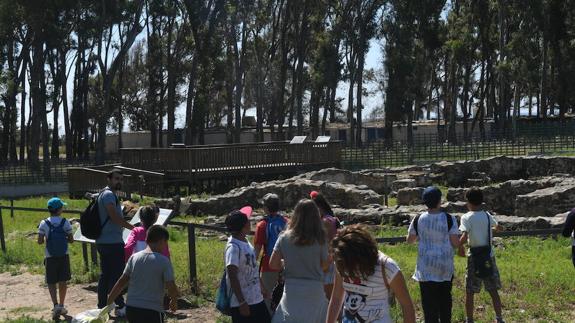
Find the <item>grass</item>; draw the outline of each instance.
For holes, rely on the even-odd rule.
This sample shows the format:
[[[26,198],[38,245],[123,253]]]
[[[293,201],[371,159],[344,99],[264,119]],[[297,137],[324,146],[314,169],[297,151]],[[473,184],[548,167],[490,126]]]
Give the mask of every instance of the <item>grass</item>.
[[[508,322],[571,322],[575,311],[575,281],[570,256],[570,240],[562,238],[522,238],[505,239],[496,251],[503,287],[501,294],[505,306],[504,313]],[[199,296],[193,296],[189,288],[187,232],[184,228],[170,227],[170,246],[177,283],[184,293],[184,297],[195,306],[212,306],[216,288],[223,270],[223,252],[225,241],[219,241],[219,234],[209,235],[204,231],[198,231],[196,242],[198,283],[200,290]],[[35,232],[39,221],[45,217],[46,213],[16,212],[12,219],[6,210],[2,214],[7,240],[7,254],[0,254],[0,271],[16,274],[24,270],[39,274],[43,273],[43,248],[35,243]],[[409,278],[413,272],[416,263],[417,249],[415,245],[402,244],[383,245],[379,248],[396,260],[402,269],[408,283],[408,288],[416,306],[417,313],[421,316],[420,295],[416,282]],[[466,263],[464,258],[455,257],[456,271],[453,292],[454,305],[453,316],[455,322],[464,320],[464,276]],[[94,282],[98,274],[98,269],[84,271],[80,244],[74,242],[70,249],[72,264],[73,282],[78,283]],[[487,293],[481,293],[476,301],[476,319],[480,322],[493,321],[494,315]],[[403,236],[407,230],[405,227],[382,226],[375,234],[380,237]],[[15,201],[16,206],[44,208],[45,198],[31,198]],[[69,209],[81,209],[86,205],[86,201],[67,200]],[[24,316],[9,322],[42,322]],[[400,317],[400,308],[394,308],[393,315],[396,320]],[[227,318],[221,316],[217,322],[227,322]],[[25,311],[18,311],[15,316],[26,315]],[[8,205],[7,201],[0,200],[1,205]]]

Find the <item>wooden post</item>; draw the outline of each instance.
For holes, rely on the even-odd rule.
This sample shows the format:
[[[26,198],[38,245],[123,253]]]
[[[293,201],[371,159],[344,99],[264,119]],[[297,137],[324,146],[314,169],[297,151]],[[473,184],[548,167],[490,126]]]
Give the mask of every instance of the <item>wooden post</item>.
[[[188,241],[189,263],[189,269],[191,290],[193,294],[198,294],[198,286],[196,266],[196,248],[195,233],[195,229],[194,224],[190,223],[188,226]]]
[[[98,264],[97,249],[95,244],[90,244],[91,250],[91,259],[93,266],[97,266]]]
[[[5,240],[4,233],[4,229],[2,215],[2,209],[0,206],[0,242],[1,248],[4,253],[6,252]]]
[[[82,250],[84,265],[85,272],[88,272],[89,270],[88,252],[87,242],[82,242]]]
[[[13,206],[14,208],[14,202],[13,198],[10,198],[11,214],[11,218],[14,219],[14,211]]]

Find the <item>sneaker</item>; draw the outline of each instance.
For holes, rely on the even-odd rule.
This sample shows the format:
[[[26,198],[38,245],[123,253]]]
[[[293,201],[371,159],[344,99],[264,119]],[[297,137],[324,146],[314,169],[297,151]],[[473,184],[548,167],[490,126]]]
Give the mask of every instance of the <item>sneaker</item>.
[[[58,320],[61,314],[61,307],[59,305],[55,305],[52,311],[52,319],[54,320]]]
[[[115,309],[114,314],[116,318],[122,318],[126,317],[126,308],[125,306],[120,308],[121,307],[116,306]]]
[[[68,310],[63,306],[65,305],[59,305],[60,311],[60,315],[64,315],[68,314]]]

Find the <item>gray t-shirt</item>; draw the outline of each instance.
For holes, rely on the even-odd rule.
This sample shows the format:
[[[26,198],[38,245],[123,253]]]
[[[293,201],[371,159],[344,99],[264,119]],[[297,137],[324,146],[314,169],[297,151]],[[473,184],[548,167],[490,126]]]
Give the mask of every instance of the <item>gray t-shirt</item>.
[[[116,211],[118,215],[122,216],[122,211],[121,204],[114,193],[109,189],[111,188],[107,187],[101,193],[98,198],[98,208],[101,224],[103,224],[107,220],[106,224],[103,226],[102,231],[100,237],[96,239],[96,244],[109,244],[124,243],[122,235],[123,229],[120,225],[118,225],[108,218],[109,216],[106,207],[107,204],[112,204],[116,207]]]
[[[274,250],[280,251],[283,257],[285,269],[284,272],[284,277],[287,279],[293,278],[298,279],[306,279],[310,280],[323,281],[323,271],[321,267],[321,260],[327,261],[328,253],[328,247],[327,243],[322,245],[316,243],[312,245],[300,246],[293,243],[290,237],[290,231],[288,230],[280,235],[275,245]]]
[[[169,259],[160,253],[150,252],[143,250],[132,255],[129,259],[124,270],[124,274],[130,276],[127,298],[127,305],[138,308],[154,310],[160,312],[164,311],[163,303],[165,286],[166,282],[174,281],[174,275],[172,266]]]

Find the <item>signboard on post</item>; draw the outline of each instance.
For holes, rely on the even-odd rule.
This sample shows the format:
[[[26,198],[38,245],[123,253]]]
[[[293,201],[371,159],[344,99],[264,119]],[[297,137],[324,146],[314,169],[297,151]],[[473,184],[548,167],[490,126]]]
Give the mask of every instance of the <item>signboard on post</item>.
[[[300,144],[304,143],[307,136],[294,136],[292,140],[291,139],[290,144]]]
[[[331,137],[329,136],[319,136],[317,137],[315,142],[318,143],[327,143],[329,142]]]

